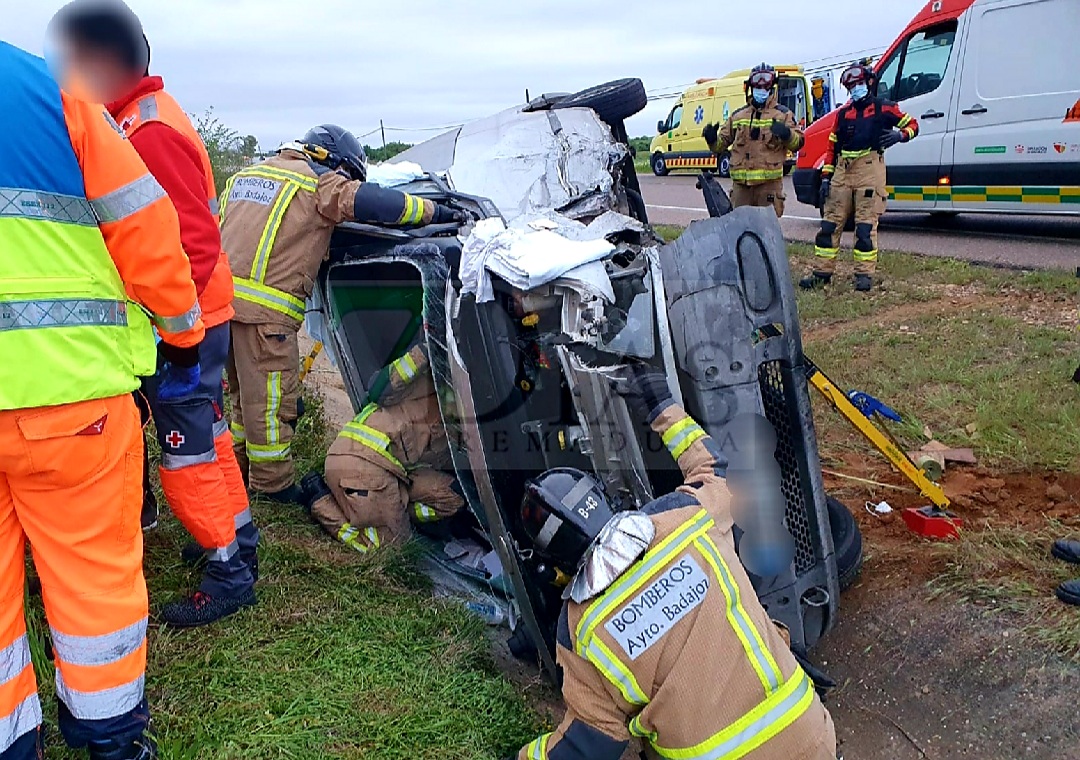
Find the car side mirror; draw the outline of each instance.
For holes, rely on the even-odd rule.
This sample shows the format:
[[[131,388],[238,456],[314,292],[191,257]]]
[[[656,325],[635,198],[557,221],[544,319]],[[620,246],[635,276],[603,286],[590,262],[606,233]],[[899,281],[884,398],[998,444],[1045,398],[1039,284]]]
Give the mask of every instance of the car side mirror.
[[[665,121],[661,120],[657,124],[657,129],[658,133],[662,133],[668,131],[667,125]]]

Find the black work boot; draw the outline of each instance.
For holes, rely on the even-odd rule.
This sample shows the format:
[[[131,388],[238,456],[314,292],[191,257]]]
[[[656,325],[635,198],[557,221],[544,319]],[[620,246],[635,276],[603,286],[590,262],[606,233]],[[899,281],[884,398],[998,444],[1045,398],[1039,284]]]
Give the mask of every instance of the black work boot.
[[[215,596],[199,591],[190,597],[167,605],[161,611],[161,618],[165,624],[178,628],[193,628],[210,624],[236,613],[246,607],[254,606],[257,601],[254,589],[249,589],[238,597],[229,597]]]
[[[252,496],[259,497],[281,505],[300,504],[304,504],[304,491],[294,483],[287,488],[273,493],[261,492],[253,492]]]
[[[123,744],[111,741],[92,741],[88,746],[90,760],[154,760],[158,756],[155,742],[149,737],[144,735],[135,741]]]
[[[206,551],[201,545],[193,541],[186,544],[181,550],[180,554],[182,562],[187,566],[198,569],[204,567],[207,561]]]
[[[1080,541],[1064,539],[1058,539],[1053,545],[1051,553],[1053,557],[1066,562],[1074,564],[1080,564]]]
[[[331,496],[332,494],[322,475],[315,473],[310,473],[301,480],[301,488],[304,493],[304,499],[303,504],[310,515],[314,504],[324,497]]]
[[[1067,604],[1074,606],[1080,606],[1080,579],[1074,579],[1060,584],[1056,590],[1056,595],[1058,599]]]
[[[867,292],[871,291],[873,283],[872,276],[865,274],[856,274],[854,281],[854,290],[858,292]]]
[[[808,276],[802,279],[799,283],[800,288],[807,290],[812,290],[825,287],[830,284],[832,278],[832,274],[815,271]]]
[[[144,532],[149,531],[157,527],[159,515],[159,511],[156,497],[153,491],[148,489],[144,491],[144,495],[141,512],[141,527]]]

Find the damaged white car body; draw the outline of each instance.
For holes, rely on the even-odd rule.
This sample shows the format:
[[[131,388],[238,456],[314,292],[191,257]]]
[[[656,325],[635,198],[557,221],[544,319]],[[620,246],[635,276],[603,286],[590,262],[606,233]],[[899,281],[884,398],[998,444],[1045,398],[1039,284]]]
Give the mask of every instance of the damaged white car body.
[[[367,379],[418,340],[426,341],[457,473],[470,509],[473,538],[499,554],[501,579],[478,569],[476,577],[514,600],[517,651],[532,654],[554,675],[554,633],[565,579],[521,547],[518,508],[526,480],[552,467],[571,466],[593,472],[623,509],[634,510],[682,482],[667,450],[611,390],[611,379],[630,356],[665,370],[676,398],[719,442],[737,413],[765,415],[775,429],[788,530],[794,539],[795,554],[786,572],[752,581],[770,615],[790,628],[795,645],[811,647],[835,622],[840,585],[833,540],[836,519],[824,494],[806,386],[799,329],[783,240],[774,216],[751,208],[696,224],[668,246],[650,230],[621,120],[644,104],[639,80],[624,80],[570,96],[541,98],[413,147],[395,160],[418,163],[427,174],[401,189],[467,210],[478,220],[464,229],[431,227],[406,232],[343,224],[317,285],[332,347],[356,409],[368,398]],[[535,265],[522,274],[515,248],[552,253],[537,281]],[[509,240],[501,252],[492,249],[501,234]]]

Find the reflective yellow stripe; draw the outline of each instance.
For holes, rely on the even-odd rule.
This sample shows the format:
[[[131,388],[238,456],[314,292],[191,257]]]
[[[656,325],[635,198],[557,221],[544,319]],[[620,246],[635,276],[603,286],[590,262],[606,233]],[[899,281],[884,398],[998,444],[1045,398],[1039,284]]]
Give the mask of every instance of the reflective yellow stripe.
[[[694,442],[706,436],[704,430],[690,417],[686,417],[676,423],[663,433],[662,439],[672,456],[676,460],[684,454]]]
[[[275,444],[280,443],[280,421],[279,417],[281,400],[281,371],[269,372],[267,379],[267,403],[265,412],[266,434],[266,439],[269,444]]]
[[[373,405],[368,405],[356,419],[345,426],[340,435],[363,445],[377,452],[388,460],[397,468],[404,469],[399,460],[390,453],[390,446],[391,442],[388,436],[376,429],[363,424],[377,408]]]
[[[409,194],[404,194],[405,202],[405,206],[402,214],[397,223],[399,225],[410,225],[417,224],[422,221],[423,216],[424,206],[422,199]]]
[[[302,322],[305,315],[305,305],[303,301],[285,292],[251,280],[234,276],[233,281],[236,297],[241,299],[278,312]]]
[[[297,172],[264,165],[261,165],[240,171],[237,176],[252,176],[298,184],[302,190],[313,193],[317,191],[318,185],[318,179]]]
[[[877,249],[870,251],[861,251],[856,249],[853,252],[854,261],[861,262],[876,262],[878,259],[878,251]]]
[[[264,284],[270,256],[285,213],[300,189],[299,185],[295,183],[287,183],[274,204],[269,218],[262,232],[251,270],[251,280]]]
[[[815,247],[815,256],[819,258],[831,260],[837,258],[839,252],[839,248],[826,249],[828,248]]]
[[[360,530],[346,522],[339,530],[337,536],[339,540],[362,554],[366,554],[370,548],[364,541],[359,540]]]
[[[740,640],[746,655],[764,687],[766,696],[772,695],[781,685],[783,678],[781,672],[765,642],[751,620],[742,604],[740,589],[728,566],[711,537],[705,534],[695,544],[705,557],[718,579],[726,600],[726,615],[730,625]]]
[[[417,520],[422,523],[433,522],[439,519],[438,515],[434,509],[420,502],[416,502],[413,506],[413,510]]]
[[[912,119],[910,115],[905,114],[903,118],[898,122],[897,129],[904,129],[907,125],[911,123]]]
[[[732,169],[730,172],[732,179],[738,181],[766,181],[780,179],[783,177],[783,169],[748,170],[738,169]]]
[[[838,138],[836,134],[837,133],[831,133],[829,137],[829,141],[832,143],[838,143]]]
[[[246,439],[245,427],[242,424],[235,422],[230,422],[230,432],[235,443],[243,443]]]
[[[738,128],[743,127],[766,129],[770,128],[774,122],[770,119],[766,120],[762,119],[737,119],[732,122],[734,127]]]
[[[405,383],[408,383],[416,376],[417,366],[411,355],[407,354],[394,362],[394,368]]]
[[[548,756],[547,750],[550,738],[552,734],[548,733],[540,737],[526,747],[525,751],[529,760],[547,760]]]
[[[232,192],[237,175],[234,175],[227,180],[221,197],[218,223],[220,227],[223,222],[228,205],[228,199]]]
[[[866,149],[862,150],[852,151],[845,150],[841,151],[841,158],[845,160],[856,160],[862,158],[876,151],[872,149]]]
[[[245,445],[248,457],[251,462],[272,462],[287,461],[291,455],[291,442],[272,444],[255,444],[249,441]]]
[[[378,549],[381,545],[381,541],[376,529],[372,527],[368,527],[364,532],[373,549]]]

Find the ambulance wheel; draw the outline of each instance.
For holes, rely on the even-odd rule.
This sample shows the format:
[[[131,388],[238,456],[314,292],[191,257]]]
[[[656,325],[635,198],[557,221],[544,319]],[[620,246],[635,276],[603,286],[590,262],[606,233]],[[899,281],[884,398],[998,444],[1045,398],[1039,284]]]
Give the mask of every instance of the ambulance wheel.
[[[720,158],[718,164],[718,172],[721,177],[726,179],[730,177],[730,153],[724,153]]]
[[[642,80],[635,78],[627,78],[595,86],[565,97],[554,104],[552,109],[577,108],[591,108],[604,123],[613,124],[620,122],[640,112],[646,107],[648,100]]]
[[[853,585],[861,572],[863,561],[863,543],[860,529],[852,513],[839,501],[831,497],[827,497],[827,507],[834,546],[834,556],[836,561],[840,590],[845,591]]]
[[[661,152],[658,151],[652,155],[650,163],[653,172],[656,176],[663,177],[668,175],[669,173],[664,156]]]

